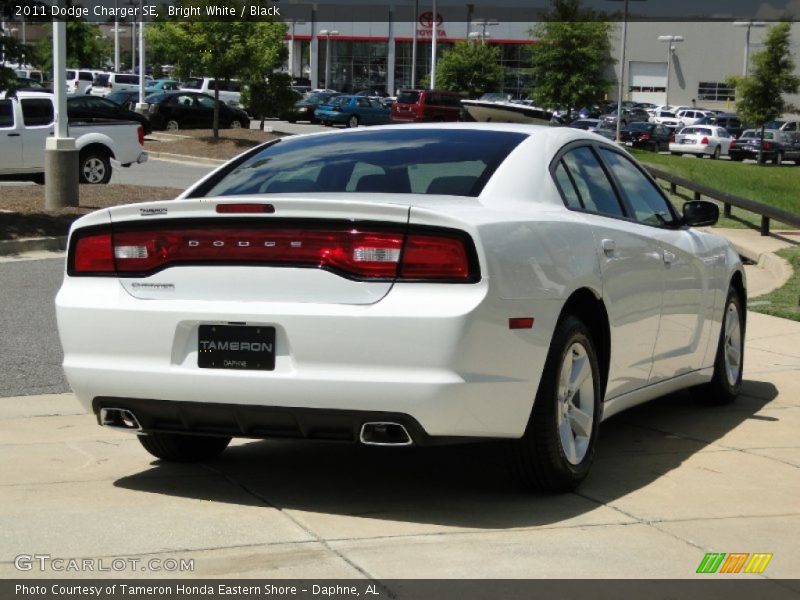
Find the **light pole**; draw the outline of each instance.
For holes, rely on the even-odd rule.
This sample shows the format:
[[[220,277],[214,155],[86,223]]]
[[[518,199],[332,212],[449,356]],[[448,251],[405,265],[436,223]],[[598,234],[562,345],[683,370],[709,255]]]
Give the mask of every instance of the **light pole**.
[[[435,89],[436,71],[436,61],[437,39],[438,20],[437,15],[437,5],[436,0],[433,0],[432,5],[432,26],[431,49],[431,62],[430,85],[431,90]]]
[[[666,91],[665,94],[665,105],[669,106],[669,101],[670,79],[672,60],[672,55],[675,49],[674,43],[685,41],[682,35],[662,35],[657,37],[659,41],[667,43],[667,59],[668,57],[667,66]]]
[[[120,54],[120,30],[118,17],[116,16],[118,13],[118,0],[114,0],[114,6],[115,10],[114,27],[113,31],[114,33],[114,72],[117,73],[119,72]]]
[[[326,37],[326,48],[325,71],[325,90],[329,89],[330,59],[330,40],[331,36],[338,36],[339,32],[336,30],[329,30],[325,29],[320,30],[319,35]]]
[[[139,25],[139,101],[135,108],[136,111],[143,114],[147,111],[148,107],[147,103],[145,103],[145,95],[146,83],[145,74],[146,68],[144,36],[145,25],[143,9],[143,0],[140,0],[140,7],[142,11],[142,19]]]
[[[53,134],[47,137],[45,143],[45,208],[51,209],[69,206],[78,206],[78,153],[74,138],[69,138],[67,125],[66,56],[66,21],[53,21],[53,37],[52,35],[55,122]]]
[[[306,21],[302,19],[291,19],[289,52],[289,58],[288,56],[289,66],[289,76],[293,79],[295,74],[294,65],[294,59],[295,55],[294,51],[295,41],[295,25],[302,25],[306,24]]]
[[[419,0],[415,0],[414,15],[412,23],[412,50],[411,63],[412,61],[411,70],[411,89],[416,88],[416,73],[417,51],[417,28],[419,20]]]
[[[622,106],[624,89],[626,62],[627,28],[627,24],[629,12],[629,1],[646,1],[644,0],[609,0],[615,2],[624,1],[623,16],[623,24],[621,45],[620,54],[621,52],[620,63],[620,74],[618,84],[618,102],[616,124],[616,131],[615,138],[617,142],[621,141],[620,136],[622,112]]]
[[[747,77],[749,69],[750,34],[751,32],[751,28],[762,28],[766,26],[767,23],[755,21],[738,21],[733,23],[733,27],[742,27],[746,28],[743,71],[743,76]]]

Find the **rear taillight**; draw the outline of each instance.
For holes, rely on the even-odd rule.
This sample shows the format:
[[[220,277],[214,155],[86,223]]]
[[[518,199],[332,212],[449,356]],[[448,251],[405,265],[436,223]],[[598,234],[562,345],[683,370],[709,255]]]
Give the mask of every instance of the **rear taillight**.
[[[80,238],[75,245],[74,250],[73,263],[73,269],[77,272],[86,274],[99,273],[107,273],[114,272],[114,265],[112,241],[112,237],[110,233],[101,233],[103,234],[85,236]]]
[[[644,141],[648,141],[650,138],[650,134],[648,133],[643,133],[640,138],[640,140]]]
[[[770,142],[766,141],[764,141],[762,147],[765,150],[771,150],[772,146],[772,145]]]
[[[110,81],[106,83],[105,87],[109,89],[113,88],[112,87],[112,83]]]
[[[669,140],[671,143],[676,141],[676,138],[675,134],[671,134]]]
[[[448,230],[414,231],[408,233],[398,230],[365,230],[357,228],[329,229],[271,228],[242,225],[235,227],[192,227],[176,231],[164,229],[105,232],[79,237],[72,247],[69,262],[69,275],[96,275],[145,276],[171,266],[224,264],[228,265],[255,264],[274,266],[320,268],[354,279],[460,282],[478,281],[478,275],[473,246],[465,234]]]
[[[708,145],[709,143],[709,139],[708,137],[704,137],[700,140],[700,144],[703,145]]]
[[[734,140],[732,140],[730,144],[729,148],[735,148],[736,146],[736,141]]]
[[[137,128],[138,141],[140,146],[144,144],[144,131],[142,125]]]

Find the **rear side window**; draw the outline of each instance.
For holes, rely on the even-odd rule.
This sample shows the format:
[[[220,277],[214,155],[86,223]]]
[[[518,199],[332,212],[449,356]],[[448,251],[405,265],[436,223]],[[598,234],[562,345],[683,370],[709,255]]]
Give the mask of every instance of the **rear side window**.
[[[92,82],[94,78],[91,72],[79,72],[79,80]]]
[[[23,116],[23,121],[26,126],[42,126],[51,124],[54,119],[53,103],[48,99],[35,99],[29,98],[21,100],[21,104]]]
[[[9,128],[14,126],[13,105],[11,100],[0,100],[0,128]]]
[[[564,200],[568,207],[579,209],[582,208],[580,197],[569,173],[564,165],[563,160],[560,160],[554,172],[555,178]]]
[[[76,77],[76,72],[71,70],[67,70],[66,73],[66,79],[70,79],[69,80],[77,78]]]
[[[109,78],[109,74],[99,74],[94,77],[93,85],[102,86],[103,86],[107,85]]]
[[[563,162],[573,180],[583,206],[588,211],[614,217],[623,217],[624,213],[611,183],[597,158],[589,147],[583,146],[567,152],[563,158]]]
[[[192,78],[187,80],[183,88],[190,89],[202,89],[203,79],[199,78]]]

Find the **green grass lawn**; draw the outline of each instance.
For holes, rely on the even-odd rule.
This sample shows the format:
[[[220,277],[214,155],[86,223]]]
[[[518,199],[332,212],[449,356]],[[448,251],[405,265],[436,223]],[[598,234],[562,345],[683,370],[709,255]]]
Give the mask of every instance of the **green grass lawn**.
[[[775,253],[788,261],[794,271],[792,276],[784,286],[768,294],[750,299],[749,310],[800,321],[800,247],[794,247],[779,251]]]
[[[755,164],[684,156],[675,156],[637,150],[633,149],[633,153],[641,162],[715,189],[767,204],[800,215],[800,165],[785,162],[783,166],[764,165],[760,166]],[[745,212],[733,207],[733,216]]]

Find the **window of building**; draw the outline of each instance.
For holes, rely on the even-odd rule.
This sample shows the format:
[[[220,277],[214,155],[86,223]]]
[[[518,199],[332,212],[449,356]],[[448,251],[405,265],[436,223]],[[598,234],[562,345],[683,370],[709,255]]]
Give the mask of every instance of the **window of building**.
[[[735,87],[721,82],[699,82],[697,97],[698,101],[731,101],[735,100]]]

